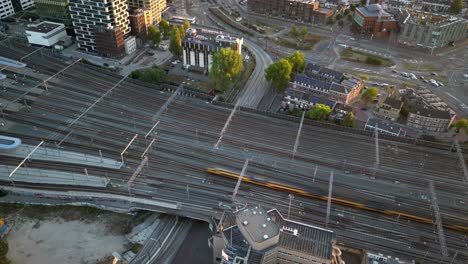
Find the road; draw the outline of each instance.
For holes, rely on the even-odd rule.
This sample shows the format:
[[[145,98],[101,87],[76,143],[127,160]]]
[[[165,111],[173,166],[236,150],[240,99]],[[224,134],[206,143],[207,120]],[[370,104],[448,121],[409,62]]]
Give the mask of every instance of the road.
[[[206,219],[220,216],[226,204],[230,206],[230,198],[235,184],[233,180],[205,173],[207,167],[218,167],[239,172],[246,158],[250,158],[247,174],[258,178],[301,188],[319,195],[327,195],[330,170],[336,173],[332,191],[335,197],[365,204],[376,208],[412,214],[431,219],[434,212],[431,208],[428,180],[434,181],[444,225],[466,225],[468,212],[467,186],[456,155],[448,150],[449,146],[440,145],[441,149],[389,140],[380,137],[380,166],[374,169],[375,141],[371,134],[359,134],[324,128],[305,122],[294,160],[292,154],[299,123],[242,110],[235,113],[217,151],[213,148],[232,109],[213,105],[206,101],[192,98],[193,94],[184,92],[174,98],[167,109],[161,109],[172,95],[167,89],[126,80],[111,92],[107,93],[122,77],[84,64],[77,64],[50,81],[44,94],[28,99],[29,110],[5,113],[3,134],[20,137],[25,144],[37,145],[42,138],[47,139],[45,145],[51,147],[63,139],[60,149],[83,152],[96,156],[101,151],[104,157],[120,160],[120,154],[135,134],[139,135],[124,155],[125,165],[121,170],[111,171],[96,167],[64,163],[31,161],[27,163],[28,168],[42,168],[63,171],[83,172],[85,167],[90,175],[101,175],[120,187],[109,187],[105,189],[83,189],[89,191],[113,192],[152,200],[162,200],[180,203],[178,215]],[[445,229],[449,257],[441,256],[439,242],[433,226],[336,204],[332,204],[329,227],[336,233],[338,242],[407,259],[413,259],[427,263],[449,262],[455,256],[453,263],[466,263],[468,259],[466,233]],[[239,202],[262,205],[268,208],[276,207],[283,213],[288,211],[288,192],[273,190],[241,183],[238,195]],[[292,202],[291,218],[323,227],[326,216],[326,203],[317,200],[296,196]],[[26,62],[43,73],[51,75],[67,65],[52,58],[33,55]],[[1,99],[11,100],[42,80],[26,76],[22,81],[24,86],[10,87],[1,93]],[[141,156],[154,136],[155,144],[148,152],[148,162],[129,188],[125,185],[142,161]],[[17,60],[32,48],[10,49],[2,47],[0,54]],[[69,186],[31,185],[15,182],[16,186],[73,191],[78,187]],[[155,134],[145,138],[154,125],[153,117],[156,112],[162,112]],[[21,159],[2,158],[2,165],[18,165]],[[78,117],[82,117],[71,126],[67,125]]]

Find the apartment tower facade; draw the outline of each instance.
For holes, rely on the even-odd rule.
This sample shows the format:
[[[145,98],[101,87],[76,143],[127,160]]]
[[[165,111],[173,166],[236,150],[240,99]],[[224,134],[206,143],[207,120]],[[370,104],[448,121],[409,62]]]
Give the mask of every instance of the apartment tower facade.
[[[96,52],[95,27],[98,26],[108,29],[119,29],[125,36],[129,34],[130,30],[128,16],[128,6],[126,0],[69,0],[69,4],[72,21],[76,36],[76,41],[80,49],[90,52]]]
[[[158,24],[161,20],[161,15],[163,11],[167,8],[167,4],[166,0],[127,0],[129,8],[134,9],[144,9],[149,11],[149,23],[152,24]]]

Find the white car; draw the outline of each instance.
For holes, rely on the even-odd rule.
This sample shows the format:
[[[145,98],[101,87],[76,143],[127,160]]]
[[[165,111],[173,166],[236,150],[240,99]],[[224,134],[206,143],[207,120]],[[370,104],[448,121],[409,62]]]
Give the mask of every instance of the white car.
[[[181,61],[179,60],[175,60],[171,63],[174,65],[176,65]]]

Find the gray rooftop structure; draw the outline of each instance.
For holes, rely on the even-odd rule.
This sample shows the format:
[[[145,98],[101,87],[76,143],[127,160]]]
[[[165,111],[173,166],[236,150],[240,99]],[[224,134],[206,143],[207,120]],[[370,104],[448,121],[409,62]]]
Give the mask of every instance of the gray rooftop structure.
[[[369,118],[366,123],[365,125],[365,129],[368,130],[373,131],[377,129],[379,133],[387,134],[391,135],[398,136],[401,134],[402,130],[403,129],[399,126],[380,119],[374,118]]]
[[[387,12],[386,12],[380,4],[371,4],[369,5],[357,8],[361,14],[362,14],[366,17],[392,16]]]
[[[327,263],[332,259],[334,250],[335,236],[333,231],[307,224],[294,221],[284,218],[277,209],[266,210],[260,207],[251,207],[235,213],[226,212],[223,221],[223,235],[227,243],[225,246],[225,252],[229,257],[229,261],[224,263],[233,262],[234,259],[248,261],[249,264],[261,263],[262,258],[268,255],[270,259],[272,252],[283,258],[289,256],[297,260],[296,256],[300,256],[305,261],[297,263]],[[276,240],[271,238],[278,238],[274,244],[270,244],[260,250],[256,249],[254,239],[261,242],[265,239],[266,234],[272,241]],[[310,259],[319,260],[324,260],[317,262],[311,262]],[[245,230],[246,225],[248,230],[249,234],[245,235]],[[250,221],[245,225],[242,221]]]
[[[50,32],[59,27],[63,25],[62,24],[47,22],[43,22],[41,23],[27,28],[27,31],[42,33],[46,33]]]

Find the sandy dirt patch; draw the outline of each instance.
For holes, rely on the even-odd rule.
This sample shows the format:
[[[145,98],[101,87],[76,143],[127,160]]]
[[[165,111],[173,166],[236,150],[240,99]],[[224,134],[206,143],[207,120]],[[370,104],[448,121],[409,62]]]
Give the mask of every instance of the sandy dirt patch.
[[[14,226],[7,237],[9,245],[9,250],[7,257],[15,264],[51,264],[55,263],[66,264],[88,264],[95,263],[107,258],[114,252],[121,252],[125,250],[128,245],[125,235],[119,225],[124,225],[129,216],[111,215],[107,213],[99,215],[93,215],[89,218],[67,219],[66,220],[55,213],[43,215],[37,218],[29,218],[24,211],[15,217]]]

